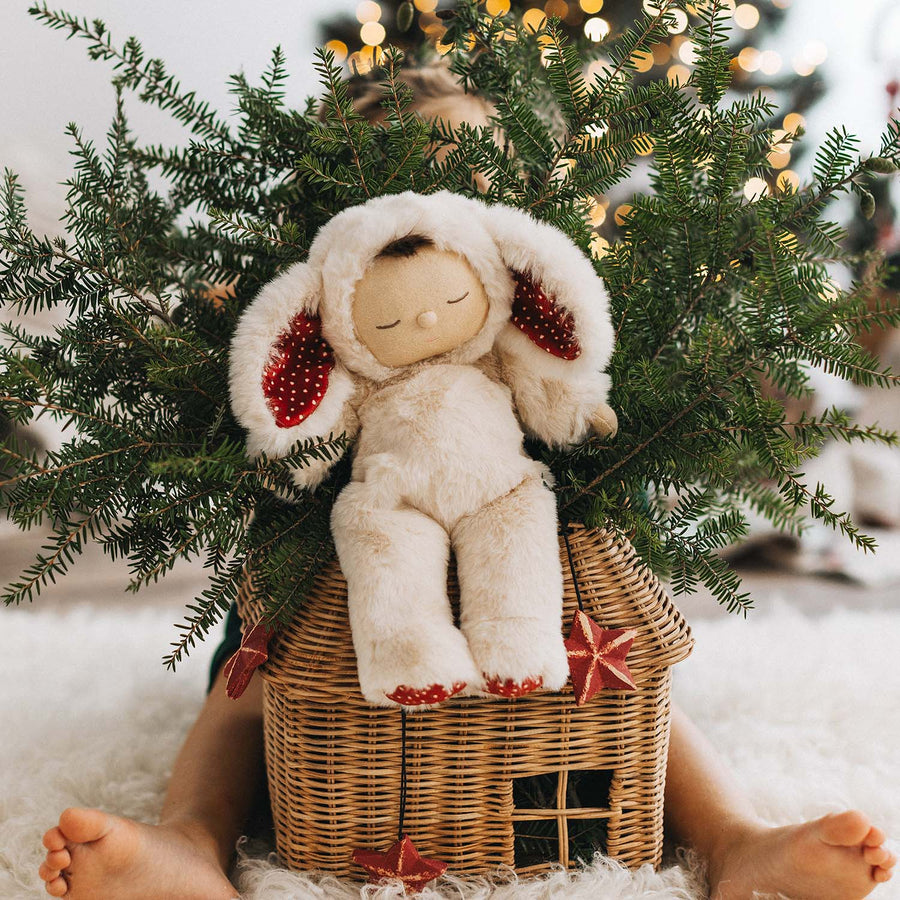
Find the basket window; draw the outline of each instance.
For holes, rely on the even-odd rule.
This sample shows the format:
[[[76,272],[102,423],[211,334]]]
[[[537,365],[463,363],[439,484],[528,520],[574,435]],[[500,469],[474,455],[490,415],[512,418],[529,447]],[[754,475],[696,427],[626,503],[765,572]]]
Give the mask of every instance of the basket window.
[[[605,850],[607,841],[607,823],[610,816],[609,801],[614,773],[603,770],[564,770],[513,779],[513,827],[515,838],[515,866],[520,869],[557,863],[568,866],[579,860],[589,861],[597,849]]]

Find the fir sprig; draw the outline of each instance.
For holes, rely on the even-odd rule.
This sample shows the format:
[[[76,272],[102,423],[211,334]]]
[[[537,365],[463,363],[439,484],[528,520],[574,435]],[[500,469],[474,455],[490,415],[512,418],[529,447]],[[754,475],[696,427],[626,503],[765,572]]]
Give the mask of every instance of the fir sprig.
[[[41,22],[86,41],[90,57],[110,63],[118,103],[104,147],[94,147],[73,124],[69,131],[74,163],[62,238],[38,236],[28,228],[24,197],[12,172],[0,184],[0,302],[23,313],[61,305],[70,319],[49,338],[7,324],[0,350],[0,414],[17,423],[45,414],[73,427],[63,447],[41,458],[9,436],[0,452],[0,489],[7,514],[17,525],[48,528],[47,546],[5,593],[7,604],[29,600],[66,569],[90,539],[129,564],[132,590],[166,575],[182,559],[201,558],[210,583],[192,603],[165,662],[174,667],[232,603],[249,569],[274,621],[288,619],[334,552],[328,527],[331,503],[348,476],[345,463],[313,494],[293,487],[291,468],[346,453],[343,434],[303,442],[287,460],[249,459],[227,402],[227,353],[236,320],[258,288],[286,266],[304,258],[317,229],[342,208],[385,193],[448,189],[525,209],[569,234],[588,253],[594,244],[588,212],[599,194],[628,181],[640,154],[650,149],[650,189],[632,197],[618,238],[595,263],[610,292],[617,347],[610,369],[621,430],[615,440],[592,438],[566,452],[530,446],[553,470],[563,515],[627,534],[645,561],[680,591],[704,583],[728,609],[747,609],[751,601],[717,551],[745,534],[747,508],[794,534],[810,515],[838,529],[864,550],[873,546],[821,485],[807,483],[802,468],[826,440],[896,442],[895,434],[852,424],[840,410],[788,420],[782,405],[768,398],[772,388],[796,398],[808,391],[809,366],[821,367],[862,386],[896,382],[853,338],[863,330],[900,324],[898,308],[868,300],[883,273],[875,260],[848,291],[834,287],[828,265],[851,260],[842,248],[843,230],[823,214],[833,196],[852,191],[867,206],[871,177],[900,165],[900,125],[890,123],[876,157],[860,158],[853,136],[835,128],[818,151],[810,184],[747,198],[743,188],[752,176],[770,177],[771,104],[762,97],[730,100],[727,19],[718,0],[689,6],[697,60],[689,84],[633,83],[635,60],[666,35],[675,0],[665,1],[604,48],[610,64],[594,75],[584,65],[596,50],[566,42],[552,17],[537,33],[466,0],[447,19],[451,65],[465,85],[492,100],[500,129],[424,122],[415,114],[394,51],[383,58],[384,118],[376,125],[357,114],[342,73],[326,50],[315,57],[324,95],[298,111],[285,106],[286,59],[278,47],[258,85],[237,74],[230,82],[237,113],[227,120],[182,85],[133,38],[117,46],[104,25],[38,6],[31,11]],[[167,112],[193,133],[186,149],[142,144],[128,129],[126,111],[130,94]]]

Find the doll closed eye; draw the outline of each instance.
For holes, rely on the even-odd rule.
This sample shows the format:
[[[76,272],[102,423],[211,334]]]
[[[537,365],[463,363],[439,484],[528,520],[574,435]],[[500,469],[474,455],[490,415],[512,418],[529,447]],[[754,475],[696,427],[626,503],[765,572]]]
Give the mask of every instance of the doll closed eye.
[[[382,365],[397,368],[443,354],[455,349],[478,334],[487,318],[489,304],[484,288],[468,261],[459,254],[439,249],[430,242],[416,244],[405,238],[404,252],[379,255],[367,268],[354,290],[352,311],[354,328],[359,339]]]

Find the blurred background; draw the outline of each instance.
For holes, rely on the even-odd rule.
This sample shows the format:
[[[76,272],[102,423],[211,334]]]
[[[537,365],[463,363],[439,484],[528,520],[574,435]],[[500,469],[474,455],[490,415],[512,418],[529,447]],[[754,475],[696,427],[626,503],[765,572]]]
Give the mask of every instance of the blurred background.
[[[767,93],[779,105],[770,157],[779,179],[801,185],[808,176],[814,152],[830,128],[840,124],[859,137],[862,152],[877,152],[881,132],[898,102],[900,74],[900,0],[729,0],[726,4],[733,18],[734,91]],[[261,0],[251,6],[232,0],[157,0],[153,4],[112,0],[69,0],[63,8],[75,15],[103,20],[119,45],[129,35],[138,35],[148,56],[160,56],[180,81],[224,113],[231,108],[227,77],[241,70],[253,81],[264,69],[276,43],[285,50],[291,78],[286,99],[298,106],[318,90],[311,58],[314,47],[327,44],[351,71],[366,73],[385,42],[396,43],[417,52],[429,46],[442,51],[439,9],[453,4],[446,1]],[[852,510],[878,540],[881,551],[864,557],[839,536],[814,525],[800,542],[774,535],[765,523],[754,521],[748,541],[730,551],[759,607],[772,597],[786,598],[811,612],[839,606],[877,607],[890,604],[900,581],[900,449],[833,445],[807,468],[808,479],[826,483],[843,508]],[[40,26],[27,13],[30,0],[5,0],[0,7],[0,124],[0,164],[20,174],[35,230],[54,234],[62,214],[70,165],[65,125],[74,120],[89,139],[102,143],[115,106],[108,65],[89,61],[83,44]],[[546,14],[560,17],[572,33],[597,45],[596,66],[604,66],[603,48],[643,9],[653,12],[650,0],[533,0],[515,5],[535,27]],[[900,394],[856,390],[821,373],[813,373],[814,393],[805,408],[818,411],[833,405],[849,410],[859,421],[900,429]],[[135,602],[121,594],[125,571],[92,553],[38,605],[78,601]],[[848,226],[853,247],[900,252],[900,234],[893,218],[898,185],[883,181],[875,218],[866,222],[850,202],[834,204],[830,216]],[[668,39],[638,60],[639,78],[686,79],[693,61],[687,15],[680,13]],[[127,109],[133,131],[144,143],[186,143],[187,136],[172,119],[128,96]],[[603,199],[593,214],[599,251],[616,237],[616,224],[633,192],[646,185],[647,160],[617,193]],[[17,577],[40,544],[40,534],[22,534],[0,522],[0,582]],[[203,573],[187,567],[140,595],[138,602],[185,604],[198,589]],[[885,363],[900,367],[900,337],[892,332],[871,335],[869,346]],[[64,438],[55,422],[39,420],[28,435],[38,445],[52,447]],[[680,601],[688,615],[719,614],[714,601],[702,595]],[[778,144],[778,136],[803,126],[808,136],[790,151]],[[749,196],[772,187],[761,179],[751,179],[744,188]],[[511,0],[485,0],[489,13],[508,10]],[[835,268],[835,285],[847,286],[855,273]]]

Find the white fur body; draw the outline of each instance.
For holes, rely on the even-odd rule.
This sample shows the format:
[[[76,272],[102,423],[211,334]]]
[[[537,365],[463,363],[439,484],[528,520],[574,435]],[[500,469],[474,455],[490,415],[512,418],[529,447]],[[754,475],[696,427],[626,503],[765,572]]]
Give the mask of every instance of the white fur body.
[[[352,479],[334,504],[332,529],[341,566],[348,583],[348,605],[362,693],[374,705],[396,705],[385,696],[401,685],[415,689],[466,682],[469,692],[482,690],[488,678],[519,683],[540,677],[545,689],[560,689],[569,674],[561,630],[562,590],[554,494],[545,483],[545,469],[523,451],[524,430],[552,446],[564,447],[586,439],[606,403],[608,380],[603,372],[613,348],[606,293],[590,262],[562,233],[520,211],[444,193],[425,197],[409,193],[376,199],[338,214],[317,234],[306,264],[297,264],[266,286],[242,316],[233,342],[231,392],[234,412],[247,429],[250,452],[281,456],[298,440],[344,432],[356,438]],[[452,351],[397,370],[380,364],[355,334],[352,321],[352,293],[368,264],[388,242],[408,234],[424,234],[440,249],[462,254],[478,275],[489,299],[489,314],[480,332]],[[260,385],[277,339],[297,312],[321,316],[322,333],[334,351],[336,362],[325,397],[309,418],[290,428],[276,428]],[[537,347],[510,320],[515,285],[509,270],[528,273],[573,318],[581,352],[576,360],[563,360]],[[454,623],[445,588],[451,547],[456,557],[462,599],[459,627]],[[295,473],[299,485],[314,488],[326,474],[331,463],[317,462]]]

